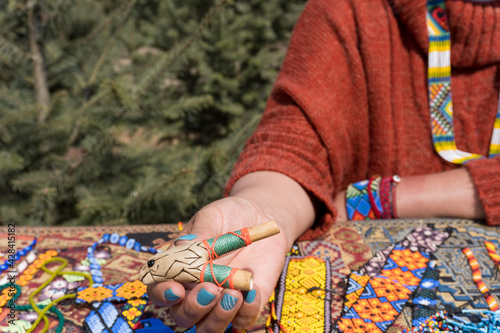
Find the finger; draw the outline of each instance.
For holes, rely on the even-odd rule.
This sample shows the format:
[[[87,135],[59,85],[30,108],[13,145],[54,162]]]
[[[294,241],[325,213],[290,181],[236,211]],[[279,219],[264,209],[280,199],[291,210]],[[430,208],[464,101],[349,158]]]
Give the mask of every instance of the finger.
[[[250,291],[243,293],[243,302],[240,308],[232,322],[235,328],[239,330],[247,329],[253,326],[257,319],[260,313],[261,295],[260,291],[257,286],[253,286],[255,288]]]
[[[169,281],[151,285],[148,285],[147,291],[148,295],[152,302],[159,306],[171,306],[178,303],[182,301],[185,296],[186,292],[184,286],[179,283],[173,281]]]
[[[235,290],[225,289],[220,300],[210,313],[199,322],[196,326],[197,333],[219,333],[223,332],[231,322],[237,313],[243,302],[243,298],[241,292]]]
[[[210,283],[201,283],[193,289],[184,297],[183,301],[172,306],[170,312],[172,318],[177,325],[181,327],[190,327],[194,325],[207,315],[216,306],[218,301],[221,297],[221,289],[214,284]]]

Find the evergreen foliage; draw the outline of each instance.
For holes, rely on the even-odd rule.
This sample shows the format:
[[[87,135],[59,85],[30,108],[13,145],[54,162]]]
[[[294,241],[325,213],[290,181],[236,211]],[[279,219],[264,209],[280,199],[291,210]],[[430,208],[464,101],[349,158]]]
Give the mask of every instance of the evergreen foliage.
[[[185,221],[204,204],[221,197],[224,184],[245,141],[257,124],[284,55],[293,26],[306,0],[235,1],[225,0],[106,0],[8,0],[0,3],[0,222],[34,225],[146,224]]]

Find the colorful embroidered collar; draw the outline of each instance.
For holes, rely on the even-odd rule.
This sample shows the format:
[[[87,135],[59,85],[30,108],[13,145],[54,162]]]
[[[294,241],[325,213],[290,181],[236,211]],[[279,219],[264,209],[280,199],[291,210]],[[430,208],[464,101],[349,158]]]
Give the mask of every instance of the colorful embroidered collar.
[[[454,128],[452,96],[451,89],[450,47],[450,33],[444,0],[427,0],[427,24],[429,39],[428,66],[428,83],[429,103],[431,118],[431,126],[433,143],[436,150],[441,157],[450,162],[457,164],[463,164],[471,160],[483,158],[482,155],[466,152],[459,150],[456,145]],[[495,120],[493,132],[489,150],[489,158],[500,154],[500,101]]]

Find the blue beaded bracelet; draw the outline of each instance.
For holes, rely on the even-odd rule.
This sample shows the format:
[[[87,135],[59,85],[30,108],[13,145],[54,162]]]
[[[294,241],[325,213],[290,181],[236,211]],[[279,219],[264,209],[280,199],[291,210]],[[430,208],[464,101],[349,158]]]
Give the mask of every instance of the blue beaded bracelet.
[[[110,234],[104,234],[100,239],[87,249],[88,254],[87,255],[88,260],[90,263],[90,273],[94,282],[93,287],[97,287],[101,286],[104,281],[103,275],[101,270],[101,266],[98,260],[94,255],[96,248],[100,245],[108,242],[112,244],[115,244],[126,247],[128,249],[133,249],[138,252],[145,252],[155,254],[158,252],[155,248],[142,245],[134,239],[126,236],[121,236],[116,233]]]
[[[21,250],[15,252],[15,254],[9,254],[8,257],[0,267],[0,273],[10,268],[10,269],[14,269],[14,263],[31,251],[35,246],[37,243],[37,237],[35,237],[32,242],[28,246]]]

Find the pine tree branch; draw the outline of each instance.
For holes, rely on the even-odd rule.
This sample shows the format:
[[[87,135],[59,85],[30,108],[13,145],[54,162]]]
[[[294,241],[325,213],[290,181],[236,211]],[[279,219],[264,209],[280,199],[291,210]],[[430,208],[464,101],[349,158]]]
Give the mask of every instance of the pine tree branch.
[[[130,5],[130,2],[123,2],[117,9],[113,11],[105,21],[97,28],[91,33],[78,43],[76,47],[77,49],[79,48],[88,46],[88,44],[93,42],[97,37],[96,36],[103,30],[112,23],[114,22],[116,16],[123,12],[128,5]],[[135,0],[131,2],[135,3]]]
[[[129,15],[130,12],[137,0],[129,1],[127,7],[123,10],[124,14],[120,19],[118,23],[118,28],[116,29],[108,40],[105,47],[98,60],[93,70],[88,82],[87,86],[91,86],[94,82],[109,52],[113,47],[116,40],[116,37],[120,31]]]
[[[0,56],[3,56],[2,61],[10,67],[12,67],[20,64],[27,60],[30,57],[26,53],[17,46],[4,37],[0,36]]]
[[[105,95],[105,94],[101,92],[95,95],[88,101],[84,103],[80,109],[75,112],[75,122],[73,128],[72,133],[69,139],[69,145],[71,146],[75,141],[78,137],[80,130],[81,123],[81,119],[87,110],[99,102]]]
[[[40,123],[44,122],[48,116],[50,103],[50,94],[47,79],[47,73],[45,69],[45,62],[39,38],[41,26],[38,9],[35,6],[34,2],[31,2],[28,7],[28,17],[29,39],[31,58],[33,62],[34,80],[35,93],[37,102],[41,107],[38,119]]]
[[[222,0],[214,5],[205,16],[192,35],[176,50],[174,50],[174,54],[161,57],[159,61],[153,67],[154,69],[139,83],[134,95],[136,98],[140,98],[144,93],[148,91],[157,79],[169,68],[179,60],[201,35],[202,33],[209,24],[215,15],[218,12],[227,5],[227,0]]]

